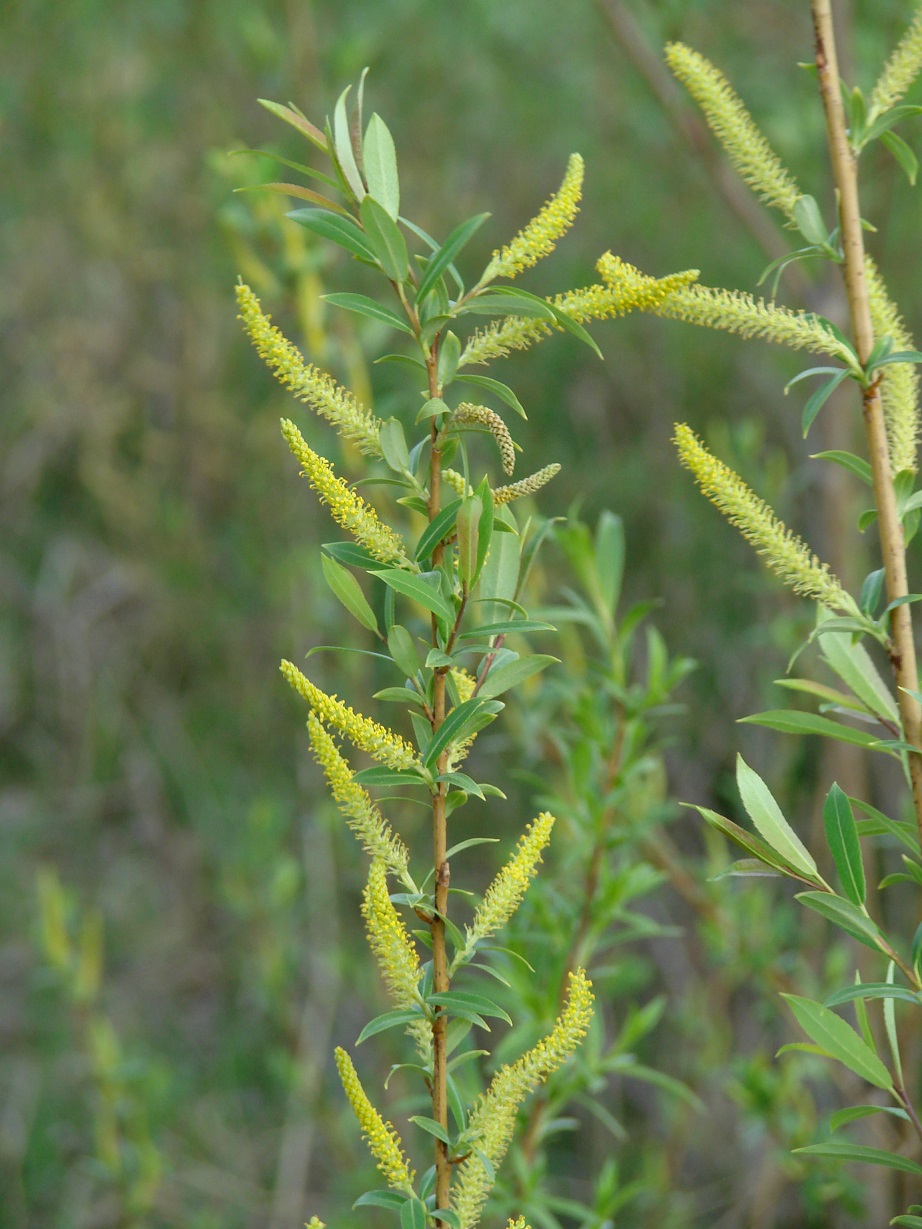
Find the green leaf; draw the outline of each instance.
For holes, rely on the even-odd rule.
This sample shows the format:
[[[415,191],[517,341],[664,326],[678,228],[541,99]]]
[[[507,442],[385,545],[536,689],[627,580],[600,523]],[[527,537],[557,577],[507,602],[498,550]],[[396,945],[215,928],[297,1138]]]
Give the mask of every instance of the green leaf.
[[[416,293],[416,302],[421,302],[435,285],[443,273],[452,263],[473,235],[489,217],[490,213],[482,213],[467,219],[454,228],[443,243],[428,261],[425,271]]]
[[[834,1132],[844,1126],[861,1119],[880,1113],[886,1113],[909,1122],[909,1117],[903,1110],[893,1107],[874,1105],[859,1105],[845,1108],[830,1115],[830,1130]]]
[[[489,671],[478,693],[484,698],[492,698],[515,686],[554,663],[559,662],[559,658],[544,654],[532,654]]]
[[[408,323],[395,312],[379,303],[375,300],[363,295],[355,293],[335,293],[322,295],[323,300],[333,305],[355,313],[387,324],[405,333],[412,335],[412,330]]]
[[[744,807],[761,835],[780,856],[797,870],[811,878],[819,878],[819,873],[815,860],[786,820],[767,786],[760,776],[744,762],[742,756],[737,754],[737,784]]]
[[[311,208],[288,211],[286,217],[314,233],[330,240],[348,250],[361,259],[371,262],[375,262],[375,254],[362,231],[351,219],[342,217],[327,210]]]
[[[365,1026],[357,1039],[356,1044],[360,1044],[365,1040],[377,1034],[402,1025],[421,1020],[425,1018],[421,1012],[417,1010],[398,1009],[386,1012],[374,1018]]]
[[[365,195],[365,188],[360,175],[352,143],[346,107],[346,101],[352,86],[347,86],[338,99],[335,105],[333,123],[333,139],[336,158],[343,174],[356,199],[360,202]]]
[[[388,649],[395,663],[407,678],[414,678],[419,667],[419,659],[415,644],[412,637],[404,626],[394,623],[388,631]]]
[[[479,694],[451,710],[427,746],[423,761],[424,767],[432,767],[446,747],[452,742],[463,741],[474,729],[488,698]],[[491,719],[497,714],[491,707],[485,714]]]
[[[558,630],[553,624],[536,619],[520,618],[516,619],[480,625],[459,635],[458,640],[476,640],[497,635],[518,634],[533,632],[554,631]]]
[[[880,1165],[922,1177],[922,1166],[903,1157],[892,1153],[861,1145],[832,1141],[793,1149],[794,1154],[805,1154],[835,1159]]]
[[[896,159],[911,185],[915,184],[918,172],[918,160],[914,152],[902,137],[891,131],[887,131],[880,134],[880,140]]]
[[[376,1206],[391,1209],[400,1209],[407,1200],[408,1196],[400,1192],[389,1190],[378,1190],[367,1192],[359,1197],[352,1205],[353,1209],[363,1206]]]
[[[733,877],[779,877],[781,872],[765,864],[761,859],[755,858],[737,860],[716,874],[709,877],[709,882],[717,882],[723,879]]]
[[[323,133],[303,116],[292,108],[264,99],[256,100],[266,109],[276,116],[295,128],[318,148],[324,152],[328,150],[327,142]]]
[[[550,302],[516,288],[506,287],[492,287],[492,294],[506,296],[537,305],[542,304],[549,310],[557,325],[586,344],[602,359],[602,354],[594,340],[584,327],[556,305]]]
[[[434,398],[429,398],[418,413],[415,421],[418,423],[425,419],[437,416],[443,414],[451,414],[451,407],[441,398],[436,397]]]
[[[481,500],[476,494],[461,500],[457,515],[457,565],[459,578],[466,587],[475,583],[478,574],[479,534],[479,527],[484,508]]]
[[[358,621],[369,630],[374,632],[378,630],[376,616],[367,601],[355,576],[326,553],[321,553],[321,561],[324,577],[335,596]]]
[[[427,996],[427,1002],[433,1004],[447,1008],[452,1015],[459,1009],[476,1013],[481,1016],[498,1018],[511,1025],[512,1021],[508,1014],[497,1004],[486,997],[464,991],[451,990]]]
[[[387,702],[394,702],[407,704],[417,708],[422,709],[424,702],[423,697],[413,688],[403,686],[399,687],[386,687],[374,693],[372,698]]]
[[[794,204],[793,211],[793,219],[799,231],[809,243],[821,246],[827,245],[829,241],[829,232],[823,220],[819,207],[815,198],[809,195],[801,195]]]
[[[882,950],[880,932],[875,923],[850,902],[831,893],[823,892],[807,892],[797,894],[795,898],[808,907],[819,913],[854,938],[878,952]]]
[[[437,378],[440,389],[448,386],[454,379],[461,353],[461,345],[459,339],[453,332],[449,331],[443,337],[439,348],[437,368]]]
[[[878,1088],[892,1091],[892,1078],[882,1061],[849,1024],[823,1005],[803,997],[784,993],[780,996],[789,1004],[800,1026],[813,1042],[820,1046],[850,1070]],[[922,1167],[918,1167],[918,1172],[922,1175]]]
[[[363,165],[369,194],[378,201],[395,221],[399,216],[400,194],[396,154],[393,138],[384,121],[375,113],[371,117],[366,128],[363,146]]]
[[[332,542],[323,544],[322,550],[342,564],[362,569],[367,571],[376,566],[379,562],[364,548],[353,542]]]
[[[270,182],[243,186],[233,190],[237,192],[260,191],[268,191],[309,201],[313,204],[330,211],[346,217],[350,216],[344,208],[319,192],[300,185],[286,182]]]
[[[850,373],[848,369],[844,368],[837,371],[835,375],[821,385],[810,397],[804,407],[802,418],[802,426],[803,438],[807,437],[810,427],[824,404],[843,381]]]
[[[825,1005],[829,1007],[839,1006],[849,1001],[871,999],[893,999],[909,1002],[916,1006],[922,1005],[922,996],[905,987],[886,982],[884,983],[860,983],[856,985],[847,987],[829,996],[825,1001]]]
[[[453,531],[457,517],[458,511],[463,502],[461,498],[456,498],[448,503],[433,519],[422,533],[416,547],[415,554],[416,561],[422,561],[430,557],[436,546]]]
[[[455,621],[455,610],[442,595],[436,584],[425,578],[399,569],[372,570],[371,574],[378,577],[397,592],[414,600],[450,625]]]
[[[897,701],[885,683],[866,649],[860,644],[851,644],[847,638],[838,634],[824,634],[821,629],[830,619],[822,617],[822,612],[818,624],[818,640],[822,654],[829,666],[852,691],[871,713],[894,724],[899,724],[899,713]]]
[[[902,1214],[892,1219],[889,1223],[895,1226],[906,1226],[910,1229],[922,1229],[922,1217],[914,1215]]]
[[[445,857],[448,861],[454,856],[467,849],[487,843],[499,843],[499,838],[479,837],[465,839],[451,847],[446,853]]]
[[[452,1229],[462,1229],[462,1224],[459,1216],[453,1209],[434,1209],[430,1214],[432,1221],[443,1221]]]
[[[397,224],[382,205],[371,196],[366,195],[361,203],[360,214],[367,241],[373,250],[374,256],[388,278],[399,285],[407,279],[409,264],[406,243]]]
[[[382,766],[360,770],[354,774],[354,781],[363,786],[384,787],[408,785],[421,785],[426,784],[426,780],[421,774],[406,770],[397,770]]]
[[[447,1130],[436,1121],[430,1117],[422,1115],[414,1115],[409,1118],[409,1121],[417,1125],[424,1131],[448,1145],[451,1145],[451,1138]]]
[[[400,1213],[401,1229],[427,1229],[427,1217],[425,1205],[418,1198],[410,1198],[404,1203]]]
[[[707,808],[691,804],[681,804],[685,806],[693,806],[707,823],[733,841],[753,857],[767,866],[787,875],[795,875],[794,869],[768,845],[760,839],[725,817]]]
[[[824,736],[868,749],[881,750],[880,740],[869,734],[814,714],[790,710],[773,710],[740,719],[740,723],[748,723],[767,727],[781,732],[800,735],[811,734]]]
[[[857,476],[869,486],[873,484],[870,464],[865,460],[848,451],[838,450],[828,450],[811,455],[811,459],[826,459],[848,470]]]
[[[823,817],[827,840],[845,895],[857,906],[864,905],[866,894],[866,882],[858,833],[852,809],[847,796],[835,782],[828,793],[824,806]]]
[[[463,374],[456,377],[456,381],[469,383],[489,391],[520,415],[524,419],[528,418],[525,411],[513,390],[507,385],[489,377],[470,374]]]

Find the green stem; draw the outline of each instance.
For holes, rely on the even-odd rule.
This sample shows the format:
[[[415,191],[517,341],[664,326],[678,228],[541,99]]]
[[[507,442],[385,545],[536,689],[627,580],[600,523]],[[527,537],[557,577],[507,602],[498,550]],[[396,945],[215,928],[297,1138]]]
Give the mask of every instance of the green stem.
[[[865,261],[857,178],[857,160],[849,144],[840,89],[831,0],[812,0],[816,62],[826,122],[828,143],[838,195],[846,290],[857,354],[864,366],[875,343],[865,273]],[[878,378],[863,393],[863,411],[888,598],[890,603],[908,595],[904,537],[896,502]],[[905,741],[922,750],[922,710],[914,697],[906,692],[918,690],[918,676],[910,605],[904,603],[891,611],[891,657]],[[908,754],[908,764],[917,826],[922,837],[922,754]]]

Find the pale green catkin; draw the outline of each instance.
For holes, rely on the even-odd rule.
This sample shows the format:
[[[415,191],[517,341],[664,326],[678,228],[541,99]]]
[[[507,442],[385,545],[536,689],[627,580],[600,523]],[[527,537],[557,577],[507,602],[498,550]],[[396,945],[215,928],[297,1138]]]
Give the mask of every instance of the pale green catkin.
[[[888,441],[891,469],[894,475],[905,469],[916,473],[919,430],[919,413],[918,398],[919,376],[917,364],[897,363],[883,367],[880,390]],[[876,338],[888,336],[893,340],[895,351],[915,350],[915,345],[896,307],[890,299],[876,264],[870,257],[866,257],[865,268],[872,325]]]
[[[917,10],[905,34],[888,60],[872,92],[869,102],[868,116],[871,121],[897,104],[913,83],[922,67],[922,4]]]

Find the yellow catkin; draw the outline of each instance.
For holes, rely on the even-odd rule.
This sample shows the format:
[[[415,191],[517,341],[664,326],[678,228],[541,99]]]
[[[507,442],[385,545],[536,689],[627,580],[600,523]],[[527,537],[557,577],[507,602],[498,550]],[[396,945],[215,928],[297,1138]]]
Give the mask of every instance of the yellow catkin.
[[[519,272],[534,265],[553,251],[558,241],[572,225],[578,211],[584,172],[583,158],[575,152],[570,157],[565,175],[558,192],[549,199],[538,214],[500,251],[495,251],[482,280],[484,283],[500,278],[514,278]]]
[[[361,405],[356,398],[325,372],[306,362],[298,349],[271,321],[271,317],[263,312],[258,298],[246,284],[240,283],[236,288],[239,318],[258,353],[282,385],[332,424],[342,436],[355,444],[365,454],[380,455],[379,423],[373,413]]]
[[[418,566],[411,561],[399,536],[388,526],[381,522],[373,508],[354,492],[346,482],[335,474],[330,463],[310,448],[293,422],[284,418],[281,422],[282,432],[293,454],[301,464],[303,473],[322,501],[327,504],[334,520],[347,531],[378,560],[384,564],[418,570]]]
[[[793,219],[794,207],[801,193],[793,177],[784,166],[723,74],[704,57],[684,44],[676,42],[666,45],[665,58],[674,75],[688,90],[700,107],[710,128],[723,146],[733,167],[762,200]]]
[[[755,495],[736,473],[709,452],[686,424],[676,424],[674,439],[682,464],[690,470],[705,496],[716,505],[765,560],[768,567],[798,593],[816,600],[826,607],[855,616],[860,613],[857,605],[825,563],[821,563],[800,538],[787,529],[765,502]]]
[[[326,1224],[315,1215],[311,1217],[310,1221],[305,1223],[305,1229],[327,1229]]]
[[[372,862],[363,898],[362,910],[369,944],[396,1008],[407,1009],[420,1006],[422,1002],[418,987],[422,973],[417,952],[412,940],[392,903],[388,892],[384,862],[376,858]],[[414,1039],[418,1050],[425,1060],[429,1057],[432,1041],[431,1027],[424,1018],[409,1024],[407,1031]]]
[[[369,718],[358,714],[334,695],[329,695],[316,686],[291,662],[283,660],[279,668],[289,684],[306,700],[323,724],[334,727],[358,748],[389,767],[399,770],[419,768],[419,762],[413,747],[397,734]]]
[[[484,406],[464,402],[459,405],[454,414],[454,422],[458,424],[476,424],[493,436],[499,450],[503,470],[508,475],[513,474],[515,461],[515,446],[507,426],[503,420],[495,411]]]
[[[625,282],[619,285],[595,284],[555,296],[547,301],[579,323],[623,316],[637,310],[651,310],[678,289],[695,281],[699,275],[697,270],[688,270],[659,279],[639,278],[632,283]],[[491,359],[505,356],[515,350],[522,350],[553,334],[560,327],[551,322],[537,318],[508,317],[495,321],[484,329],[477,330],[470,338],[460,360],[461,364],[488,363]],[[601,258],[598,267],[602,267],[610,253]]]
[[[409,876],[409,853],[405,844],[394,832],[366,791],[355,782],[353,773],[330,734],[316,714],[311,712],[308,719],[308,728],[315,757],[323,771],[332,795],[349,826],[371,856],[382,861],[387,868],[413,890],[415,886]]]
[[[868,119],[872,120],[892,108],[903,96],[913,83],[922,67],[922,6],[919,6],[905,34],[888,60],[872,92],[869,102]]]
[[[919,384],[918,367],[914,364],[900,363],[886,366],[882,369],[881,396],[886,427],[892,472],[895,474],[903,470],[916,471],[919,429],[918,388]],[[889,298],[887,291],[876,265],[870,257],[866,257],[865,267],[871,317],[875,337],[892,337],[895,351],[914,350],[915,345],[896,307]]]
[[[494,506],[508,503],[514,500],[537,492],[560,472],[561,466],[557,463],[552,463],[533,474],[515,483],[500,487],[493,491]]]
[[[566,1003],[550,1034],[515,1062],[499,1069],[485,1093],[477,1100],[470,1115],[469,1132],[472,1137],[479,1133],[477,1147],[495,1171],[503,1160],[512,1138],[518,1109],[527,1096],[570,1058],[588,1030],[593,1012],[593,997],[590,982],[581,968],[569,975],[569,989]],[[471,1229],[476,1223],[494,1181],[483,1161],[475,1152],[459,1165],[451,1202],[463,1229]]]
[[[491,936],[503,929],[521,903],[542,859],[542,853],[549,843],[555,817],[547,812],[542,812],[528,827],[519,840],[511,858],[495,877],[476,910],[472,925],[466,927],[466,944],[453,963],[456,968],[469,956],[478,942]]]
[[[663,317],[701,326],[729,331],[745,338],[756,338],[817,353],[834,355],[847,364],[855,362],[851,351],[813,314],[793,311],[742,292],[695,285],[677,287],[671,294],[641,309]],[[631,291],[647,282],[656,281],[617,257],[607,253],[598,264],[603,277],[613,288],[624,288]]]
[[[335,1058],[343,1088],[357,1119],[370,1151],[377,1164],[379,1171],[390,1187],[412,1194],[414,1173],[409,1170],[398,1134],[390,1122],[385,1122],[370,1102],[363,1088],[350,1058],[342,1048],[336,1048]]]

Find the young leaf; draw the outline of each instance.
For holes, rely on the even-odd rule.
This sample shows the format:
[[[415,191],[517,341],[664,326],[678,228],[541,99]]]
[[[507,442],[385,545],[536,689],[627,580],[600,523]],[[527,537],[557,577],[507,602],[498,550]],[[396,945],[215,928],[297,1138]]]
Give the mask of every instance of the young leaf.
[[[456,377],[457,381],[469,383],[491,392],[523,418],[527,418],[525,411],[513,390],[507,385],[489,377],[470,374],[463,374]]]
[[[365,195],[365,188],[360,175],[352,142],[346,107],[346,101],[352,86],[347,86],[340,95],[335,105],[333,123],[333,139],[336,159],[343,174],[356,199],[360,202]]]
[[[830,450],[811,455],[811,459],[828,459],[853,473],[869,486],[872,486],[872,477],[871,468],[868,462],[852,453],[841,450]]]
[[[809,195],[800,195],[793,207],[793,219],[799,231],[809,243],[820,246],[826,246],[829,241],[829,232],[823,220],[819,207],[815,198]]]
[[[384,460],[391,469],[399,473],[407,473],[410,468],[410,457],[402,425],[396,418],[391,418],[381,424],[379,431],[379,441]]]
[[[427,1229],[427,1215],[425,1206],[418,1198],[410,1198],[403,1205],[400,1212],[401,1229]]]
[[[847,796],[835,782],[827,795],[824,806],[823,817],[827,840],[845,895],[857,906],[864,906],[866,894],[866,884],[859,838],[853,812]]]
[[[732,840],[754,858],[771,868],[787,875],[795,875],[794,869],[768,845],[760,839],[725,817],[707,808],[694,805],[694,809],[698,811],[708,824]],[[815,876],[809,876],[810,882],[818,882]]]
[[[412,1115],[409,1120],[434,1137],[449,1145],[451,1144],[451,1139],[446,1129],[433,1118],[422,1115]]]
[[[758,830],[771,847],[775,850],[794,868],[812,878],[819,878],[819,873],[815,860],[785,819],[777,803],[762,778],[737,755],[737,784],[744,807]]]
[[[324,576],[332,592],[351,614],[370,631],[377,632],[377,619],[367,601],[355,576],[332,558],[325,553],[320,556]]]
[[[482,213],[466,220],[453,229],[445,241],[430,258],[416,293],[417,302],[421,302],[435,285],[443,273],[452,263],[473,235],[490,215],[486,213]]]
[[[801,1028],[812,1040],[849,1069],[876,1087],[892,1092],[893,1084],[889,1071],[877,1055],[848,1023],[821,1004],[800,996],[783,993],[781,997],[789,1004]]]
[[[257,99],[260,105],[298,130],[318,148],[326,153],[328,148],[326,139],[323,133],[303,116],[289,107],[264,99]]]
[[[389,1190],[377,1190],[367,1192],[360,1196],[352,1205],[353,1209],[363,1206],[376,1206],[391,1209],[400,1209],[408,1198],[405,1193]]]
[[[356,1041],[357,1045],[372,1036],[395,1027],[423,1019],[421,1012],[417,1010],[409,1010],[401,1009],[387,1012],[375,1017],[364,1027]]]
[[[446,747],[453,741],[461,741],[472,732],[486,703],[486,697],[476,696],[451,710],[427,747],[423,762],[425,767],[432,767]],[[492,720],[498,710],[491,706],[484,713]]]
[[[483,503],[477,495],[471,495],[462,501],[457,513],[457,564],[459,577],[464,585],[469,587],[476,581],[479,550],[479,528],[483,510]]]
[[[400,195],[396,153],[392,135],[383,120],[376,113],[371,116],[366,129],[363,147],[363,165],[369,194],[381,203],[384,208],[395,221],[399,215]]]
[[[910,184],[914,186],[918,172],[918,160],[914,152],[902,137],[891,131],[887,131],[880,134],[880,140],[892,154],[905,174]]]
[[[374,257],[388,278],[401,285],[408,276],[409,264],[406,243],[396,223],[382,205],[372,197],[365,195],[360,207],[361,218],[367,240],[373,251]]]
[[[428,525],[421,535],[416,548],[415,557],[419,562],[429,558],[438,543],[452,532],[454,528],[459,509],[463,503],[462,499],[458,498],[449,502]]]

